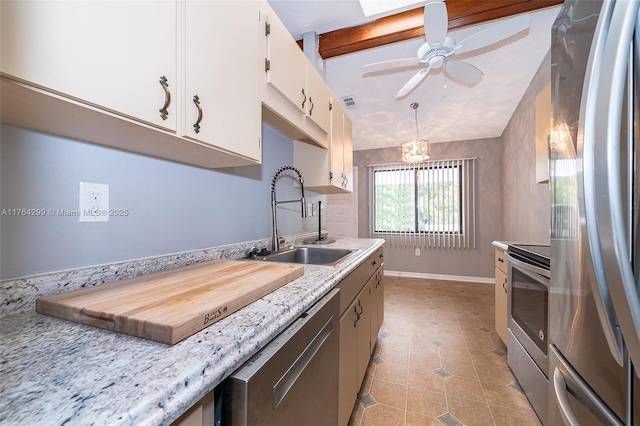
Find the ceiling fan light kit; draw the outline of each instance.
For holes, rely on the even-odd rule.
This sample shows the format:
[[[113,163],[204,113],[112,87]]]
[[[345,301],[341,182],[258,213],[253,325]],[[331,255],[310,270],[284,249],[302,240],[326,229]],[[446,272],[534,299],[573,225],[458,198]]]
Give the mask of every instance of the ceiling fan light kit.
[[[422,68],[397,92],[396,99],[403,98],[416,88],[432,70],[443,68],[444,73],[461,84],[472,86],[480,82],[483,76],[483,72],[469,63],[454,59],[456,55],[480,49],[501,41],[529,28],[530,24],[530,14],[525,14],[501,21],[472,35],[457,43],[447,35],[448,27],[448,17],[445,2],[432,2],[426,4],[424,8],[424,29],[426,41],[418,50],[415,58],[397,59],[365,65],[363,71],[365,75],[388,70],[400,70],[407,67],[418,67]]]
[[[430,144],[428,140],[419,139],[419,133],[417,117],[417,109],[420,105],[415,102],[410,104],[410,107],[414,110],[415,116],[416,134],[416,138],[407,142],[405,142],[400,145],[401,159],[403,162],[410,163],[419,163],[430,159]]]

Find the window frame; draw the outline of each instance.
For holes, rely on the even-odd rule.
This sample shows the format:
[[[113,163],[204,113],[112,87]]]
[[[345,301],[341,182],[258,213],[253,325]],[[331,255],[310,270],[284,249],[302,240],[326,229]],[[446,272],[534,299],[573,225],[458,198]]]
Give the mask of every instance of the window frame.
[[[373,233],[379,235],[404,233],[416,235],[442,235],[463,236],[465,231],[465,223],[464,219],[465,207],[463,194],[465,182],[463,173],[465,169],[462,164],[447,163],[441,164],[436,162],[432,164],[408,165],[402,168],[389,166],[389,167],[380,166],[373,169],[372,182],[373,197],[372,208],[372,227]],[[430,230],[420,230],[419,222],[420,212],[420,171],[440,170],[455,169],[454,175],[456,178],[458,187],[456,193],[457,206],[458,208],[454,215],[458,217],[455,223],[459,229],[450,230],[446,229]],[[376,173],[385,172],[405,172],[410,170],[413,175],[413,200],[414,204],[413,213],[413,230],[380,230],[376,229],[378,213],[377,196]],[[438,225],[439,228],[447,228],[447,224]]]

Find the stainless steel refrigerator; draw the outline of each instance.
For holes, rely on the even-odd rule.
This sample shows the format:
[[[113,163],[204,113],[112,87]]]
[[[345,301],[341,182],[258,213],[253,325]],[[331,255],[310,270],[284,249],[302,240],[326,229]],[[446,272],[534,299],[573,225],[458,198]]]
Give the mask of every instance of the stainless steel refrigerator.
[[[553,26],[551,54],[552,130],[549,138],[551,209],[551,275],[549,297],[549,425],[640,425],[640,300],[639,296],[640,244],[638,237],[640,192],[636,170],[640,136],[639,102],[640,34],[639,1],[566,0]]]

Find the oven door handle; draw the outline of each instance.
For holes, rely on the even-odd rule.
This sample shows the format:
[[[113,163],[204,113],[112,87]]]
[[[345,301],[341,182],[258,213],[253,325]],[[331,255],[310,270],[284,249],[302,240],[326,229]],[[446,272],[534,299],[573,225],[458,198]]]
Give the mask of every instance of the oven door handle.
[[[548,279],[550,278],[550,272],[547,270],[534,265],[529,264],[519,260],[513,257],[507,252],[506,256],[510,265],[512,264],[522,270],[525,270],[542,276]]]

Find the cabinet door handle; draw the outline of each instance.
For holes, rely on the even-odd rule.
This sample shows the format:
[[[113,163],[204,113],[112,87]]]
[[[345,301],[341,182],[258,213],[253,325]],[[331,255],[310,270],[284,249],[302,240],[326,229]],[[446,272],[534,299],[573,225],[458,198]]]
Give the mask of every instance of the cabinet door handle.
[[[307,101],[307,96],[306,96],[304,88],[302,90],[302,94],[304,97],[304,99],[303,99],[301,107],[303,111],[305,109],[306,99]]]
[[[309,100],[311,107],[309,111],[309,114],[311,117],[312,113],[312,112],[314,108],[314,102],[313,104],[312,99],[313,98],[309,97]]]
[[[193,126],[194,130],[196,134],[200,132],[200,127],[199,123],[201,122],[203,115],[200,105],[199,97],[196,94],[193,98],[193,101],[198,111],[198,114],[197,119]]]
[[[506,288],[507,283],[507,279],[505,278],[502,287],[503,285],[503,288],[506,295],[507,292],[507,286]]]
[[[357,327],[357,322],[359,321],[360,317],[360,315],[357,310],[357,305],[354,305],[354,312],[356,315],[356,317],[354,321],[354,327]]]
[[[498,258],[498,262],[504,263],[503,262],[505,261],[501,258]]]
[[[168,81],[166,77],[165,76],[161,76],[159,82],[164,90],[165,94],[165,99],[164,104],[160,110],[159,108],[160,115],[163,120],[166,120],[169,114],[167,109],[169,106],[171,101],[171,97],[170,92],[168,89]]]
[[[372,264],[372,266],[378,265],[377,264],[376,260],[373,260],[371,264]]]

